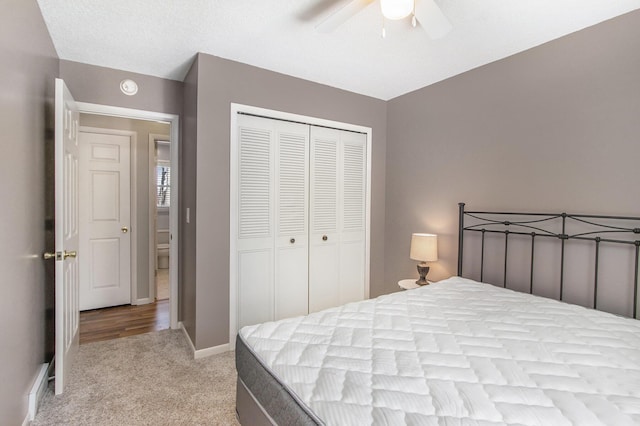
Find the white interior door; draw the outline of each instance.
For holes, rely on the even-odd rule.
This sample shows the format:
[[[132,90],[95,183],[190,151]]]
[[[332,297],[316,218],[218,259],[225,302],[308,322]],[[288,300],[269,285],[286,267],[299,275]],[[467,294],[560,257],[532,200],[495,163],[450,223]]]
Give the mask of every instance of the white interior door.
[[[341,131],[339,174],[340,189],[339,218],[340,248],[340,284],[339,303],[343,304],[363,300],[365,296],[365,284],[366,223],[365,219],[366,207],[366,146],[367,138],[365,134],[345,131]]]
[[[313,312],[347,303],[365,299],[366,229],[365,217],[366,209],[366,135],[361,133],[311,126],[310,200],[309,289],[309,311]]]
[[[338,171],[340,131],[333,129],[311,126],[310,202],[309,286],[309,311],[313,312],[340,305],[340,245],[338,229],[339,188]]]
[[[94,309],[131,303],[131,253],[130,220],[130,153],[131,135],[113,131],[102,133],[98,130],[89,130],[83,129],[80,133],[80,250],[84,254],[80,259],[80,310]]]
[[[309,125],[243,115],[238,120],[237,163],[238,192],[237,197],[238,221],[237,237],[238,327],[306,314],[308,310],[308,194]]]
[[[272,120],[275,128],[276,140],[275,166],[276,170],[275,197],[276,236],[275,241],[275,320],[308,314],[308,201],[309,125]]]
[[[237,178],[238,183],[237,204],[238,213],[236,246],[237,250],[237,288],[238,294],[237,313],[238,329],[244,326],[273,320],[274,316],[274,220],[273,203],[274,151],[275,131],[269,120],[248,116],[241,116],[238,122],[237,161],[238,159]]]
[[[79,219],[78,204],[79,200],[78,181],[79,156],[78,147],[78,128],[79,114],[75,103],[63,80],[56,78],[55,89],[55,241],[55,384],[55,394],[62,394],[79,341],[79,271],[77,254],[79,241]]]

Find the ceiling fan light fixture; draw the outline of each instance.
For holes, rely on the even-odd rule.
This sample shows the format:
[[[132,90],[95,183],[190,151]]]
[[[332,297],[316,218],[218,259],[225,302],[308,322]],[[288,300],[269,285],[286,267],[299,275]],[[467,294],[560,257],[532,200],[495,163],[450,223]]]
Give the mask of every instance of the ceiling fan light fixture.
[[[380,4],[382,13],[385,18],[391,20],[395,20],[402,19],[408,16],[413,12],[414,8],[414,0],[380,0]]]

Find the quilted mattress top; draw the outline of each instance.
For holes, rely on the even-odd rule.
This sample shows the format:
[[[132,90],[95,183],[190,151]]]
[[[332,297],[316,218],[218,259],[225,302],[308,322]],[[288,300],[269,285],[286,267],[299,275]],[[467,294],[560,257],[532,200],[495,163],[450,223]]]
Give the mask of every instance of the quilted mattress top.
[[[245,327],[239,333],[257,357],[276,377],[326,424],[337,425],[402,424],[421,425],[640,425],[640,322],[589,309],[454,277],[422,288],[396,293],[295,318]]]

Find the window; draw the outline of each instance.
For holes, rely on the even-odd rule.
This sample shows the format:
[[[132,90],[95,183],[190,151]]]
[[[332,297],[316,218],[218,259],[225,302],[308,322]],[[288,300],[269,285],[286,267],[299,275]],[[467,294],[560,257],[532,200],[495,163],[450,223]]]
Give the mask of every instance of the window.
[[[170,168],[169,163],[159,162],[156,168],[156,204],[158,208],[166,208],[170,207]]]

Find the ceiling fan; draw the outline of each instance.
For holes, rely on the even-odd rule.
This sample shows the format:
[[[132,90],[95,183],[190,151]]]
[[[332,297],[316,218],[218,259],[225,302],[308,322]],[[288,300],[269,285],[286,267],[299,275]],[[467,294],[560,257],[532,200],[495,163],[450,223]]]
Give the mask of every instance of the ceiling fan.
[[[327,33],[331,32],[364,9],[377,1],[379,1],[383,19],[396,20],[403,19],[411,16],[411,21],[414,28],[419,22],[421,27],[425,30],[431,39],[438,39],[444,37],[453,27],[434,0],[352,0],[330,15],[316,26],[317,31],[323,33]],[[382,32],[382,37],[385,38],[385,28],[383,23]]]

